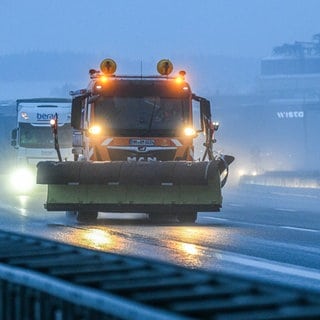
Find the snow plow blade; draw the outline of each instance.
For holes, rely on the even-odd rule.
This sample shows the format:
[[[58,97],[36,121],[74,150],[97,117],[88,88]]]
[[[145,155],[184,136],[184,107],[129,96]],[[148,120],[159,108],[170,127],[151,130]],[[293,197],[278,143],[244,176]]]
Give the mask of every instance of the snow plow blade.
[[[179,161],[153,162],[128,162],[124,161],[102,162],[55,162],[49,161],[39,162],[37,168],[37,184],[48,184],[47,200],[45,206],[48,211],[77,211],[132,212],[155,213],[164,211],[168,212],[195,211],[219,211],[222,202],[220,174],[225,170],[225,165],[233,161],[233,157],[215,160],[199,162]]]

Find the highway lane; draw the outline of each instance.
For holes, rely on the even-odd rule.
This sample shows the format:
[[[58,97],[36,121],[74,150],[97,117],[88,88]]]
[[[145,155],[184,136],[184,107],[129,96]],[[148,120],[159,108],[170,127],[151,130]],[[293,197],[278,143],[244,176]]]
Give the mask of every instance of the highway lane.
[[[320,291],[320,227],[318,207],[320,198],[320,190],[312,190],[246,187],[244,188],[225,188],[224,193],[224,207],[220,213],[200,213],[196,225],[179,225],[172,223],[158,225],[152,224],[147,220],[145,215],[100,214],[98,221],[90,224],[81,224],[70,218],[65,217],[64,213],[47,213],[43,208],[45,197],[45,189],[33,196],[10,196],[10,191],[2,193],[0,204],[1,212],[0,229],[30,234],[99,250],[145,257],[179,264],[187,267],[234,273],[255,279],[287,283],[313,290]]]

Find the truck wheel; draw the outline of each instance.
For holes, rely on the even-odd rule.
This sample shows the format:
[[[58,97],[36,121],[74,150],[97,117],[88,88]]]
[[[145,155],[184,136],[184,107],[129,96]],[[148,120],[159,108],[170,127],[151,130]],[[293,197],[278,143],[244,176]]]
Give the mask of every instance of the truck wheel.
[[[98,216],[98,212],[94,211],[79,211],[77,214],[77,221],[82,222],[91,222],[96,220]]]
[[[177,217],[178,221],[182,223],[195,223],[195,222],[197,218],[197,212],[182,212],[177,215]]]
[[[149,216],[149,221],[153,223],[162,223],[171,222],[175,220],[176,219],[176,215],[169,213],[150,213]]]
[[[66,211],[65,213],[67,218],[75,218],[77,215],[77,211]]]

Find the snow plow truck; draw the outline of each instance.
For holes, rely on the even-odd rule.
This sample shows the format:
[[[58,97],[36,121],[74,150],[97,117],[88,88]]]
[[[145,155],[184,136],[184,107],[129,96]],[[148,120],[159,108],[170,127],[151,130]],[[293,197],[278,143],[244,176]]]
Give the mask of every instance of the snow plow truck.
[[[79,222],[97,219],[98,212],[122,212],[147,213],[151,221],[173,220],[184,223],[192,223],[196,221],[198,212],[210,212],[219,211],[222,205],[221,189],[227,180],[229,165],[234,160],[234,156],[218,154],[213,150],[214,134],[218,127],[217,123],[212,122],[210,103],[207,99],[198,96],[192,92],[190,86],[185,80],[186,72],[181,70],[176,76],[171,76],[173,65],[169,59],[158,61],[157,68],[159,75],[147,76],[116,75],[116,62],[111,59],[104,59],[100,65],[100,70],[93,69],[89,70],[90,82],[87,88],[70,92],[72,99],[71,124],[73,128],[73,147],[74,161],[42,161],[37,164],[37,184],[48,184],[45,208],[49,211],[64,211],[75,214]],[[194,141],[199,136],[203,137],[201,158],[195,159],[194,152]],[[59,156],[58,127],[57,118],[52,121],[52,129],[55,139],[55,146]]]

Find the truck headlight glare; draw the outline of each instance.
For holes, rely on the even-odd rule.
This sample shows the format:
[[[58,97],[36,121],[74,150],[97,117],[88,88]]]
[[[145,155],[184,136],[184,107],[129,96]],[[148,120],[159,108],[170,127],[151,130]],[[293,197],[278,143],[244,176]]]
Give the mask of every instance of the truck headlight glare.
[[[185,129],[184,127],[184,132],[185,136],[192,137],[190,136],[194,136],[196,135],[196,131],[191,127],[186,127]]]
[[[34,188],[35,184],[35,176],[33,172],[30,169],[26,168],[19,168],[13,172],[10,177],[10,185],[13,190],[17,192],[29,192]]]
[[[101,133],[101,127],[97,125],[94,125],[89,128],[89,133],[93,135],[97,135]]]

